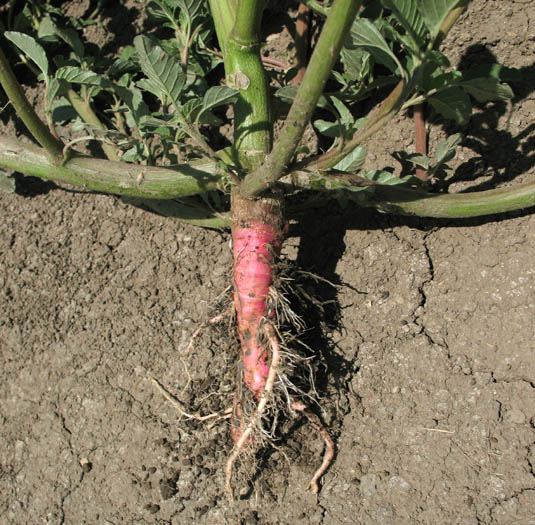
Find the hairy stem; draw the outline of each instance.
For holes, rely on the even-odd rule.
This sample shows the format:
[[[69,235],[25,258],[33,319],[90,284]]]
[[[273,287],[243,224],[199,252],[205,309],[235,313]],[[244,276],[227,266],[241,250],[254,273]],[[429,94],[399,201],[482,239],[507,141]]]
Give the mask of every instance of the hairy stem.
[[[47,151],[50,156],[55,158],[59,161],[62,157],[63,143],[53,135],[45,124],[40,119],[26,97],[9,64],[2,50],[0,48],[0,82],[16,112],[37,142]]]
[[[259,169],[246,176],[241,186],[242,193],[250,197],[257,196],[274,184],[281,177],[292,158],[319,99],[353,21],[363,0],[335,0],[331,9],[311,58],[302,82],[273,150]]]

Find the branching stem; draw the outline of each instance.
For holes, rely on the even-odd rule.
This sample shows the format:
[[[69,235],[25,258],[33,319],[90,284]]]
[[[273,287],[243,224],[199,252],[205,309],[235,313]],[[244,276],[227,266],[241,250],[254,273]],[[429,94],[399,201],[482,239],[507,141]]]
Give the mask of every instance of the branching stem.
[[[335,0],[308,65],[307,70],[273,150],[258,170],[246,176],[241,186],[241,190],[244,195],[250,197],[258,196],[282,177],[295,152],[318,101],[354,19],[363,0]]]

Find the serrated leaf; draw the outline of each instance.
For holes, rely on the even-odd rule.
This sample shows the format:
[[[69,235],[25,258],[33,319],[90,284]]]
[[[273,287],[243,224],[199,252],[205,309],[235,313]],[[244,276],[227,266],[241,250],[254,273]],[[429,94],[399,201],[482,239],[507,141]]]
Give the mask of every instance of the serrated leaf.
[[[418,153],[408,153],[404,151],[394,152],[394,157],[398,160],[403,163],[409,164],[420,167],[426,170],[429,169],[430,161],[426,154]]]
[[[3,34],[28,56],[39,68],[44,75],[47,82],[48,80],[48,62],[45,51],[39,43],[32,37],[22,33],[11,31],[7,31]]]
[[[180,95],[184,86],[185,80],[185,75],[183,70],[181,64],[165,52],[161,47],[154,43],[148,38],[144,36],[138,36],[133,40],[138,54],[142,71],[158,89],[162,93],[178,108],[180,105]]]
[[[350,172],[354,172],[361,168],[365,161],[367,152],[365,146],[359,146],[350,153],[335,165],[333,169],[341,171]]]
[[[177,128],[178,124],[175,122],[151,116],[146,116],[141,121],[141,125],[149,127],[172,127]]]
[[[59,68],[56,72],[55,78],[71,83],[89,85],[101,87],[110,87],[111,83],[107,78],[90,71],[88,71],[76,66],[65,66]]]
[[[514,94],[511,88],[506,84],[500,82],[496,78],[490,77],[481,77],[465,81],[460,84],[465,90],[469,94],[477,100],[478,102],[483,103],[490,101],[501,101],[513,99]]]
[[[361,18],[357,18],[353,23],[351,28],[349,37],[345,44],[348,49],[362,47],[372,54],[376,61],[388,67],[392,72],[396,72],[397,67],[400,71],[404,71],[400,63],[375,25],[369,20]]]
[[[161,91],[157,83],[153,82],[150,78],[143,78],[135,82],[136,86],[143,91],[147,91],[151,93],[158,98],[161,99],[165,98],[165,93]]]
[[[418,0],[418,8],[430,32],[432,39],[436,38],[444,21],[451,10],[462,5],[466,5],[469,0]]]
[[[464,124],[468,121],[472,111],[472,106],[469,98],[462,88],[458,87],[449,87],[429,97],[428,100],[436,111],[446,118],[454,120],[459,124]]]
[[[411,38],[417,47],[422,47],[424,43],[424,38],[426,31],[425,23],[418,9],[416,0],[382,0],[383,5],[392,11],[397,20]]]
[[[215,86],[208,89],[203,97],[202,108],[196,118],[196,122],[201,122],[204,114],[219,106],[230,104],[236,100],[238,95],[238,91],[226,86]]]
[[[0,191],[7,193],[16,193],[16,184],[15,180],[11,174],[4,170],[5,169],[0,168]]]
[[[121,58],[116,58],[110,67],[107,73],[110,78],[115,78],[120,77],[126,73],[134,72],[137,68],[135,64],[130,60]]]
[[[459,83],[462,78],[462,74],[460,72],[456,71],[441,72],[438,68],[433,74],[428,76],[428,78],[424,79],[424,87],[426,91],[436,90]]]
[[[196,119],[203,106],[203,102],[200,98],[196,98],[187,101],[181,108],[183,116],[187,121],[191,122],[195,122]]]

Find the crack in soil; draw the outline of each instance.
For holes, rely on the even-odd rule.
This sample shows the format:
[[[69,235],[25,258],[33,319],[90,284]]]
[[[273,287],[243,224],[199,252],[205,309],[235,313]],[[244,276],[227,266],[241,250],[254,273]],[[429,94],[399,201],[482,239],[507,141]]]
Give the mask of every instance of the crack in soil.
[[[423,244],[428,270],[428,278],[422,281],[418,288],[418,292],[420,296],[420,300],[418,305],[412,314],[414,323],[420,327],[420,331],[417,333],[424,335],[430,344],[438,346],[447,350],[448,348],[446,343],[436,341],[427,330],[423,318],[428,299],[424,288],[435,280],[435,270],[433,261],[427,241],[432,232],[433,231],[426,233],[423,238]],[[448,351],[448,359],[451,357]]]

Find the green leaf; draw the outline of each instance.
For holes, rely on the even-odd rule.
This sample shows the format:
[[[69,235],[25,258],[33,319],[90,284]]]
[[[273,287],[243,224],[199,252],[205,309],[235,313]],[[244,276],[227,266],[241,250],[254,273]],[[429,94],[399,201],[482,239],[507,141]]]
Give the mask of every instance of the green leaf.
[[[462,78],[462,74],[460,72],[456,71],[441,72],[438,68],[434,73],[424,80],[424,87],[426,91],[437,90],[450,86],[457,85]]]
[[[64,124],[79,118],[71,103],[64,97],[60,97],[52,101],[50,108],[52,112],[52,117],[54,122],[60,124]]]
[[[341,59],[348,73],[353,81],[360,81],[370,73],[371,69],[371,56],[369,52],[362,48],[351,49],[343,48],[341,52]]]
[[[375,25],[369,20],[361,18],[356,18],[351,27],[350,34],[345,46],[349,49],[361,47],[370,52],[376,61],[388,67],[392,72],[396,72],[397,67],[402,73],[403,69],[400,63]]]
[[[340,137],[343,131],[343,129],[338,122],[331,122],[320,119],[313,121],[314,127],[323,135],[333,138]]]
[[[365,146],[359,146],[350,153],[335,165],[332,169],[348,172],[354,172],[363,166],[365,161],[367,152]]]
[[[141,120],[141,125],[145,127],[165,127],[170,128],[168,127],[178,128],[178,123],[152,116],[146,116]]]
[[[140,120],[149,113],[149,109],[143,100],[140,90],[131,86],[129,87],[121,86],[117,84],[112,84],[112,88],[113,90],[130,111],[127,115],[127,121],[131,117],[136,125],[139,126]],[[128,122],[129,127],[133,127],[132,122]]]
[[[237,99],[238,91],[226,86],[215,86],[207,90],[204,96],[202,108],[196,118],[196,122],[201,122],[203,114],[204,114],[219,106],[231,104]]]
[[[105,88],[106,87],[110,87],[111,83],[107,78],[90,71],[88,71],[76,66],[65,66],[59,68],[56,72],[55,78],[63,80],[70,83],[96,86]]]
[[[39,43],[32,37],[25,34],[12,31],[7,31],[3,34],[27,55],[39,68],[45,77],[45,81],[48,81],[48,62],[45,51]]]
[[[0,169],[0,191],[7,193],[16,193],[16,184],[15,180],[10,173],[1,168]]]
[[[336,109],[340,117],[341,124],[344,126],[350,126],[353,124],[354,120],[353,116],[350,110],[344,105],[342,101],[335,97],[332,96],[328,98]]]
[[[461,133],[457,133],[448,137],[445,141],[441,141],[436,148],[435,156],[437,167],[453,159],[455,155],[457,146],[461,143],[463,136]]]
[[[161,47],[154,43],[148,38],[144,36],[138,36],[133,40],[138,54],[142,71],[148,77],[152,84],[172,102],[177,109],[180,105],[179,98],[185,83],[185,75],[183,70],[181,64],[165,52]]]
[[[459,124],[465,124],[469,120],[472,110],[472,106],[469,98],[462,88],[458,87],[449,87],[429,97],[428,100],[436,111],[446,118],[454,120]]]
[[[203,106],[203,100],[199,98],[189,99],[185,104],[184,103],[181,109],[183,115],[186,120],[190,122],[195,122],[197,117]]]
[[[481,77],[465,81],[460,84],[465,90],[469,94],[477,100],[478,102],[483,103],[490,101],[501,101],[513,99],[514,94],[511,88],[506,84],[502,83],[495,78],[489,77]]]
[[[147,91],[151,93],[155,96],[160,99],[165,99],[165,93],[161,91],[158,84],[154,82],[148,78],[143,78],[137,81],[136,80],[136,85],[139,89],[143,91]]]
[[[382,0],[383,5],[392,11],[397,20],[411,38],[417,47],[422,47],[424,43],[424,38],[426,31],[426,27],[423,19],[418,10],[416,0]]]
[[[52,78],[49,83],[49,86],[46,95],[45,107],[48,112],[52,111],[52,105],[56,97],[61,95],[64,91],[67,86],[62,80],[56,78]]]
[[[418,8],[431,34],[433,40],[436,38],[444,21],[451,10],[462,5],[466,5],[469,0],[418,0]]]
[[[398,151],[393,153],[393,157],[400,162],[403,166],[407,165],[420,167],[426,170],[429,170],[430,161],[426,154],[418,153],[409,153],[405,151]]]
[[[57,37],[61,38],[69,47],[71,47],[79,60],[83,59],[85,51],[84,46],[75,30],[68,28],[62,28],[56,25],[52,19],[48,16],[42,19],[39,25],[38,35],[40,39],[48,40],[52,39],[57,40]]]

